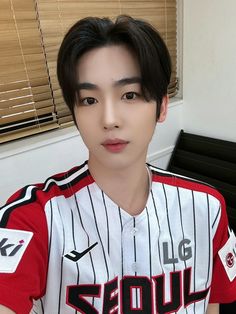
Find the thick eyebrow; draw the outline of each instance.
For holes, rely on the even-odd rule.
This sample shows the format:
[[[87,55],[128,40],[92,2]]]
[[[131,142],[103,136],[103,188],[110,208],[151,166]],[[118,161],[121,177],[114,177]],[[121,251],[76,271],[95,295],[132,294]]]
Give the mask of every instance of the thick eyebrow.
[[[128,78],[124,78],[119,80],[114,83],[115,86],[123,86],[131,84],[135,84],[136,83],[141,84],[141,78],[139,77],[132,77]]]
[[[82,83],[78,83],[77,86],[77,90],[79,91],[83,89],[88,90],[94,90],[98,89],[98,86],[94,84],[86,82]]]
[[[117,81],[115,81],[113,85],[116,87],[119,86],[123,86],[131,84],[135,84],[136,83],[141,84],[141,78],[139,77],[132,77],[128,78],[124,78]],[[97,90],[100,88],[95,84],[87,82],[83,82],[85,83],[78,83],[77,86],[77,90],[79,91],[84,89],[85,90]]]

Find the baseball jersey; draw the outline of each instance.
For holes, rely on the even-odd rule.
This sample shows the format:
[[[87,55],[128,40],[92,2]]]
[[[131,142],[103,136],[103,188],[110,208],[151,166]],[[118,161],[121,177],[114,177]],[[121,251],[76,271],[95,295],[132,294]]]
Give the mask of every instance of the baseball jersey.
[[[216,190],[208,185],[158,169],[148,164],[151,175],[151,184],[146,206],[138,216],[132,216],[120,207],[100,189],[89,172],[87,161],[84,164],[67,172],[51,177],[42,184],[27,186],[12,196],[0,212],[0,255],[0,304],[7,306],[19,314],[32,313],[43,314],[102,313],[106,314],[131,313],[141,314],[170,313],[202,314],[206,312],[208,302],[215,303],[230,302],[236,300],[236,285],[235,280],[231,282],[219,257],[218,252],[225,244],[229,237],[227,217],[223,198]]]

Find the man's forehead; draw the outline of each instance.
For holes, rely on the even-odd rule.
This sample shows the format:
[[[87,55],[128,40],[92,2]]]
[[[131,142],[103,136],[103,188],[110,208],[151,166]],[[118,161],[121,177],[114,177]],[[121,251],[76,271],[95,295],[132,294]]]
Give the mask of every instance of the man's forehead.
[[[125,80],[132,78],[138,78],[136,83],[140,83],[140,67],[137,58],[124,46],[107,46],[93,49],[87,52],[78,60],[77,69],[77,73],[78,81],[82,83],[86,82],[99,85],[101,81],[106,81],[112,84],[121,85],[122,81],[126,84]]]

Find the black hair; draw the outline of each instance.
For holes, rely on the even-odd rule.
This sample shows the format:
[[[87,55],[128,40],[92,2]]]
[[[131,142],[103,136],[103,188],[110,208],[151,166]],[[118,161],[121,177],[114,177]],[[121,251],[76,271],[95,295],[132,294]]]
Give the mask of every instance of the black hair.
[[[152,25],[147,22],[140,19],[135,19],[126,15],[119,15],[114,22],[108,18],[87,17],[76,22],[68,31],[63,40],[58,54],[57,67],[57,75],[64,99],[72,114],[75,122],[74,109],[76,102],[78,90],[77,85],[78,84],[76,70],[78,61],[81,56],[92,49],[112,45],[125,45],[135,53],[140,66],[141,76],[141,86],[144,98],[148,101],[155,100],[157,104],[157,118],[159,117],[162,100],[167,93],[167,89],[170,81],[171,71],[171,59],[167,47],[159,33]]]

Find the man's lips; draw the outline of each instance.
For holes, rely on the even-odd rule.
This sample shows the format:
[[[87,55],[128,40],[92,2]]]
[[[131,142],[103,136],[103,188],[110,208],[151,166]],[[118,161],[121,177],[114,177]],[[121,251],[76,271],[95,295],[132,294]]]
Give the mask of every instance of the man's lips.
[[[129,142],[121,139],[106,139],[102,144],[103,147],[105,148],[110,152],[116,153],[120,152],[126,147]]]
[[[124,144],[128,144],[128,141],[127,141],[120,139],[109,139],[105,140],[102,144],[103,145],[111,145]]]

